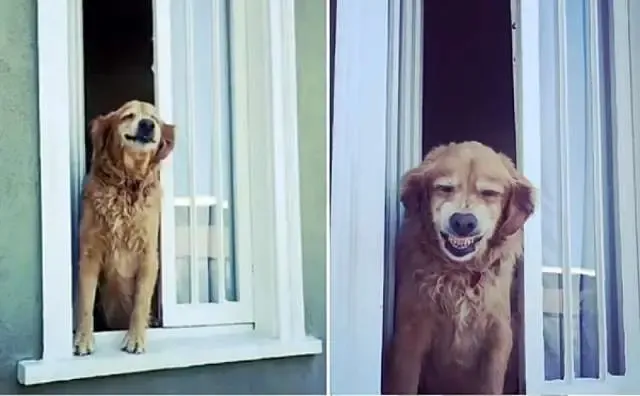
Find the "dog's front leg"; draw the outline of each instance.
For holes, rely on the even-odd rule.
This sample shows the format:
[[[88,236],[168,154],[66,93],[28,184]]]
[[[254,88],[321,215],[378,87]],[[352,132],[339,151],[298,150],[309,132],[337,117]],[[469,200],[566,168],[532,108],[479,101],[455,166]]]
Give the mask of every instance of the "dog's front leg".
[[[417,394],[418,390],[423,359],[431,346],[432,324],[428,321],[429,316],[418,307],[414,305],[402,304],[402,300],[413,296],[403,295],[401,290],[397,298],[395,323],[396,327],[391,342],[388,359],[386,361],[383,377],[383,394]]]
[[[504,321],[496,320],[489,330],[486,342],[485,357],[483,366],[481,366],[482,374],[477,391],[478,394],[502,394],[503,392],[506,371],[513,344],[512,333],[509,320]]]
[[[94,255],[90,249],[82,249],[79,267],[79,288],[77,313],[77,325],[74,338],[74,355],[82,355],[92,354],[94,347],[94,338],[93,334],[94,328],[94,319],[93,314],[97,284],[101,266],[100,259]]]
[[[417,326],[408,323],[396,330],[392,340],[387,369],[384,374],[386,378],[383,379],[383,394],[396,394],[398,395],[407,394],[417,395],[421,371],[422,363],[424,355],[427,351],[430,337],[426,333],[428,330],[427,326]]]
[[[127,352],[139,354],[145,352],[146,332],[150,315],[151,303],[158,274],[158,261],[155,248],[145,254],[136,278],[136,287],[133,310],[130,321],[129,329],[126,335],[124,342],[123,350]]]

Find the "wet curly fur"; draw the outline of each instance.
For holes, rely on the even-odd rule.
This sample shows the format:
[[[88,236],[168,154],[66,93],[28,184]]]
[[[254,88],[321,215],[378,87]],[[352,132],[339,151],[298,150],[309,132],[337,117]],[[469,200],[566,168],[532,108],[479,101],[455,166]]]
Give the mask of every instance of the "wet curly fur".
[[[162,192],[160,184],[160,162],[169,155],[174,146],[174,126],[161,121],[156,110],[150,103],[130,101],[117,110],[93,120],[91,124],[91,138],[93,146],[92,165],[83,193],[80,232],[79,288],[74,353],[78,355],[85,355],[93,352],[93,312],[96,290],[99,294],[100,308],[107,326],[112,329],[128,329],[122,349],[133,354],[144,352],[146,331],[150,314],[151,302],[158,274],[158,240]],[[142,141],[136,140],[136,132],[145,122],[154,136]]]
[[[404,179],[401,194],[405,215],[396,243],[396,272],[395,329],[385,361],[383,391],[388,394],[434,393],[439,394],[502,394],[507,365],[512,347],[510,292],[516,260],[522,255],[522,226],[534,210],[534,188],[517,170],[510,159],[477,142],[463,142],[437,147],[430,152],[420,166],[408,172]],[[484,214],[487,231],[473,256],[465,261],[454,260],[445,251],[439,227],[441,208],[457,199],[466,208]],[[457,181],[457,193],[437,191],[434,183],[444,177]],[[491,182],[498,194],[480,194],[476,185],[487,181]]]

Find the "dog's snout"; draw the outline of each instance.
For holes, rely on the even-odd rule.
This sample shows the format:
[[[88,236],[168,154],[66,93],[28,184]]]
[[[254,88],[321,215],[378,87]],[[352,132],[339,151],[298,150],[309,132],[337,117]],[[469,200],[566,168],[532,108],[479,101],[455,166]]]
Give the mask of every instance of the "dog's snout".
[[[155,126],[152,120],[148,119],[143,119],[139,121],[137,130],[137,134],[142,137],[149,137],[153,136]]]
[[[450,227],[457,235],[462,236],[468,236],[474,233],[478,225],[478,221],[477,217],[473,214],[469,213],[455,213],[450,217],[449,224],[450,222]]]

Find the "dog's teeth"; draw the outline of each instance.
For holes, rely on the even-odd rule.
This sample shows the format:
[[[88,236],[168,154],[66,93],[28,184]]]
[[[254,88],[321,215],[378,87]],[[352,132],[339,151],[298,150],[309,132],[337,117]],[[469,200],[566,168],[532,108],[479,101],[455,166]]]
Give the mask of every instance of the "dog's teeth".
[[[474,241],[473,242],[473,238],[459,238],[451,237],[451,235],[448,239],[449,243],[453,246],[458,249],[463,249],[468,247],[472,245]]]

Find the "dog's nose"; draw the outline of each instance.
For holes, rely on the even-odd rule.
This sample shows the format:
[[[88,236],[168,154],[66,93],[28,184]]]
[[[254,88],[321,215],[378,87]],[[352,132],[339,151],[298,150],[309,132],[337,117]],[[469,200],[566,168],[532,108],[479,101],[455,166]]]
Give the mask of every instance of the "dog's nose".
[[[137,135],[141,137],[148,138],[153,136],[154,128],[155,126],[152,120],[148,119],[141,119],[138,124],[137,133]]]
[[[476,229],[478,222],[476,216],[470,213],[455,213],[450,217],[450,221],[449,221],[451,229],[459,236],[468,236],[472,234]]]

